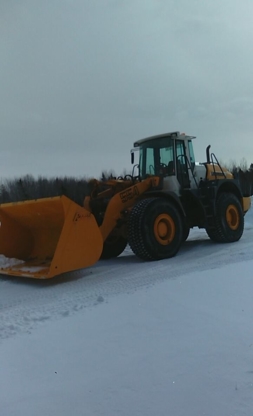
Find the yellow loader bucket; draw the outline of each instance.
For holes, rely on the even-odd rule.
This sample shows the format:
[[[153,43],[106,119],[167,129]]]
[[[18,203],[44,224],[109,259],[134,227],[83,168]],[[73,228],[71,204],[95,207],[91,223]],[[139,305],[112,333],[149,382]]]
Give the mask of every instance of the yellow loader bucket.
[[[5,263],[2,267],[0,258],[0,273],[4,274],[42,279],[51,278],[56,275],[70,271],[91,266],[100,258],[103,246],[103,241],[101,233],[94,217],[91,213],[64,196],[59,197],[45,198],[36,200],[4,204],[0,205],[0,255],[4,255],[8,259],[3,258]]]

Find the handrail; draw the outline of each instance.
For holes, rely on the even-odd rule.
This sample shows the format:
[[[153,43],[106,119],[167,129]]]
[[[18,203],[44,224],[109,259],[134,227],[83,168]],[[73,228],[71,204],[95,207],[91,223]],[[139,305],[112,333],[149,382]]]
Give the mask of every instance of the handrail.
[[[178,160],[180,156],[181,157],[183,157],[184,158],[186,162],[186,166],[191,170],[192,176],[194,180],[196,186],[198,189],[198,185],[195,177],[194,174],[191,164],[191,163],[188,158],[187,155],[181,154],[182,155],[178,155],[177,158]],[[182,173],[181,174],[182,176]]]
[[[139,171],[139,175],[138,175],[140,178],[140,168],[139,164],[135,164],[134,166],[133,164],[132,173],[133,178],[134,176],[134,171],[136,167],[137,167],[137,168]]]
[[[220,164],[217,158],[214,153],[211,153],[211,158],[210,163],[212,164],[215,176],[216,181],[217,179],[217,172],[215,171],[215,167],[214,164],[215,166],[214,158],[216,162],[216,163],[219,167],[225,179],[226,177],[226,176],[223,169]]]

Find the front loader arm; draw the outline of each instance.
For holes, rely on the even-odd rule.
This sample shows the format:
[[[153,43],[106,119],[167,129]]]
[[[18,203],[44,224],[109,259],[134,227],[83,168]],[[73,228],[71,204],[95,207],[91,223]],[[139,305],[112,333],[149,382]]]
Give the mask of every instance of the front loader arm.
[[[100,231],[104,242],[111,232],[116,226],[119,219],[123,218],[124,211],[132,207],[135,203],[144,193],[153,188],[158,188],[160,181],[160,177],[150,177],[140,182],[138,182],[124,190],[115,194],[110,200],[107,206],[102,224],[100,227]]]

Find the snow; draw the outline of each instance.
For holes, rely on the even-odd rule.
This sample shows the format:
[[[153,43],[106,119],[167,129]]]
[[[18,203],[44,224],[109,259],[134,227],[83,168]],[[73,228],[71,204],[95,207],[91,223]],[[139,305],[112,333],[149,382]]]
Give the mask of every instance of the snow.
[[[128,248],[120,258],[100,262],[88,269],[64,275],[49,281],[38,281],[2,276],[0,280],[0,362],[1,370],[0,395],[1,415],[8,416],[24,415],[29,416],[84,416],[169,416],[253,416],[253,277],[253,214],[251,210],[246,216],[245,231],[239,243],[221,245],[212,243],[202,230],[193,230],[189,238],[175,258],[159,262],[145,263],[134,257]]]
[[[7,268],[15,265],[22,264],[22,261],[14,258],[8,258],[3,255],[0,255],[0,269],[3,268]]]

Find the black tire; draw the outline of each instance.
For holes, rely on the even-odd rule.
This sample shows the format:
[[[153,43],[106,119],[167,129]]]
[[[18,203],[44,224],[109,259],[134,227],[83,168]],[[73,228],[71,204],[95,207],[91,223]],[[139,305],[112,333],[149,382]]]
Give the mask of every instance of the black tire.
[[[184,242],[186,241],[188,237],[190,232],[190,228],[185,224],[183,226],[183,242]]]
[[[124,237],[120,235],[114,235],[112,232],[105,241],[103,246],[103,250],[101,254],[100,259],[108,259],[117,257],[125,250],[127,243],[127,239]]]
[[[206,231],[208,235],[213,241],[223,243],[229,243],[238,241],[241,237],[243,233],[244,229],[244,217],[242,209],[240,202],[237,197],[233,193],[223,193],[219,194],[216,204],[216,214],[214,218],[214,228],[207,228]]]
[[[135,255],[144,260],[158,260],[172,257],[178,252],[183,240],[183,228],[181,216],[176,207],[170,202],[165,199],[159,198],[148,198],[137,203],[133,208],[130,215],[128,225],[128,240],[131,248]]]
[[[206,232],[208,236],[212,241],[217,242],[222,242],[220,237],[219,230],[218,232],[217,228],[206,228]]]

